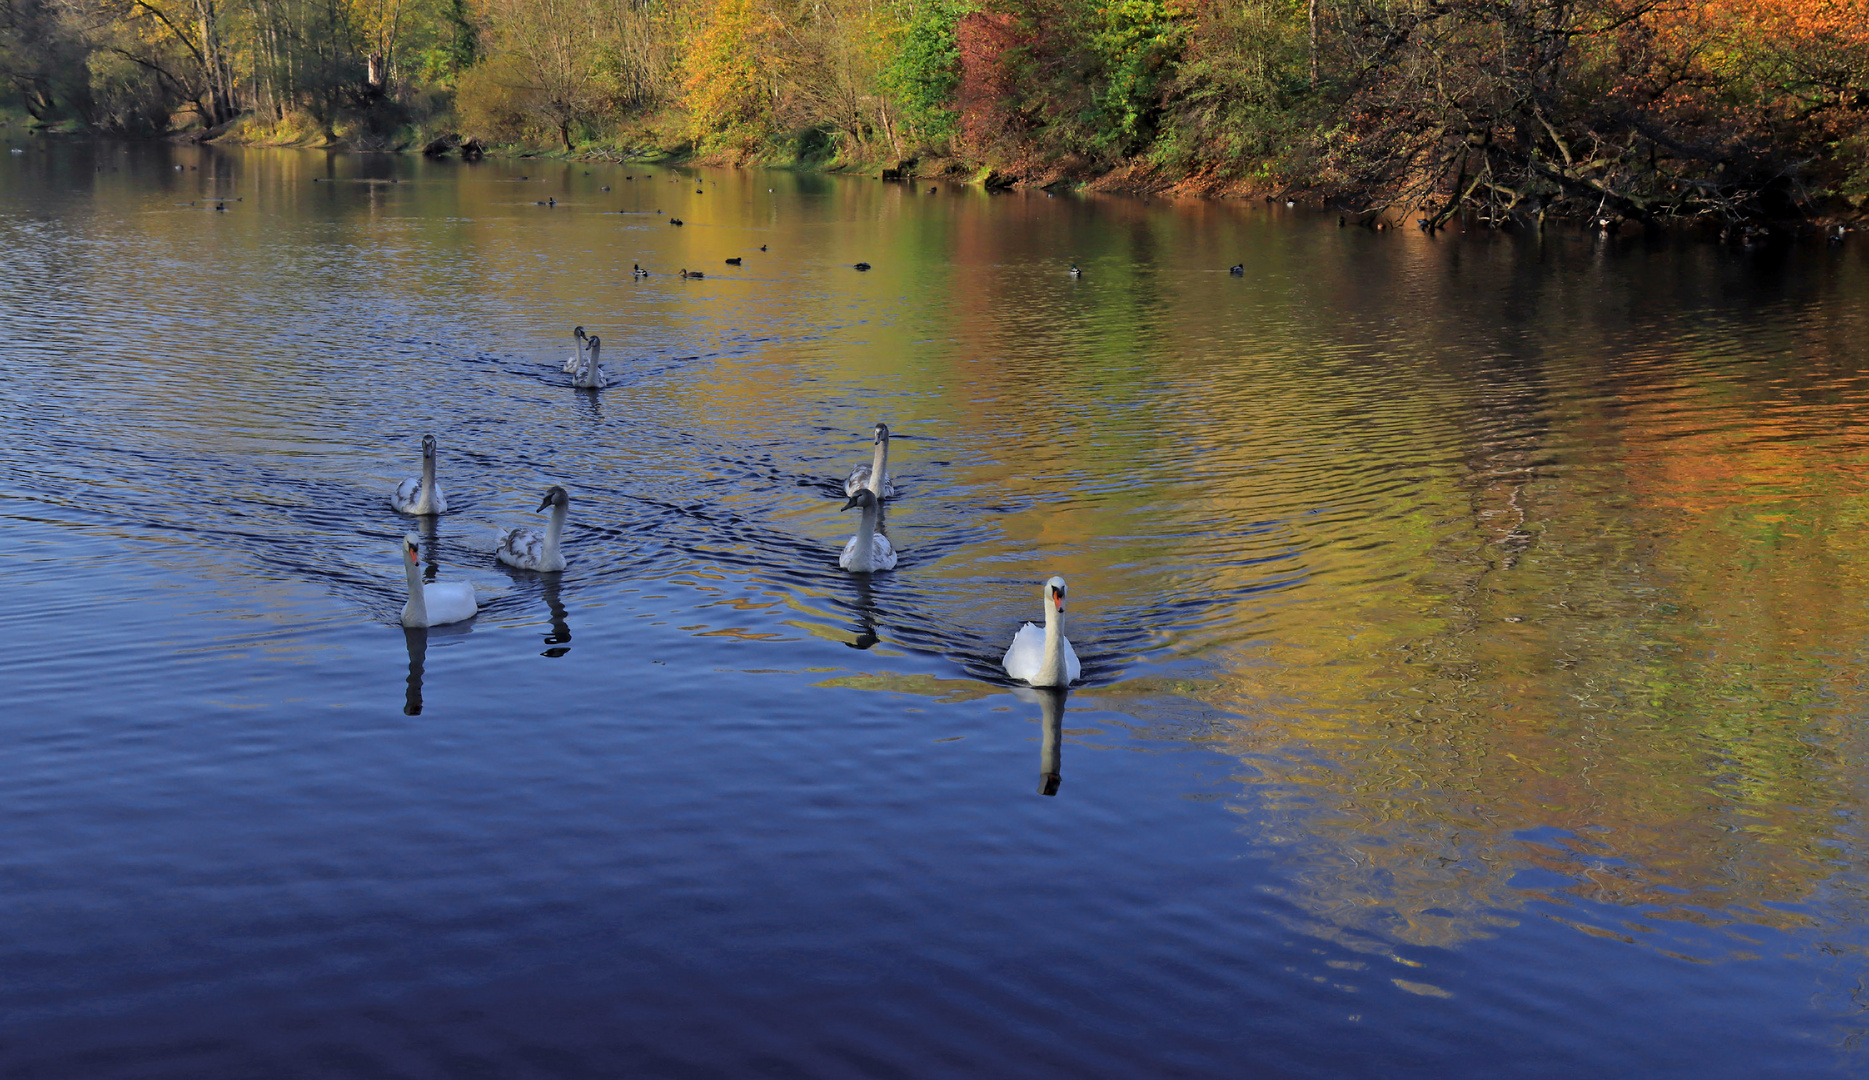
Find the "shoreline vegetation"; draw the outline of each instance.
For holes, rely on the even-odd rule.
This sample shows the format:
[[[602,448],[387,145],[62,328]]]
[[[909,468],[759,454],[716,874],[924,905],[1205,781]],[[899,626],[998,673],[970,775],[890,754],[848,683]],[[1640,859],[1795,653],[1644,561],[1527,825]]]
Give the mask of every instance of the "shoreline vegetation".
[[[1869,0],[0,0],[0,66],[13,108],[39,129],[255,145],[725,165],[773,165],[1030,186],[1289,199],[1334,209],[1356,224],[1539,229],[1550,218],[1602,229],[1700,222],[1741,243],[1773,231],[1842,230],[1869,213]]]

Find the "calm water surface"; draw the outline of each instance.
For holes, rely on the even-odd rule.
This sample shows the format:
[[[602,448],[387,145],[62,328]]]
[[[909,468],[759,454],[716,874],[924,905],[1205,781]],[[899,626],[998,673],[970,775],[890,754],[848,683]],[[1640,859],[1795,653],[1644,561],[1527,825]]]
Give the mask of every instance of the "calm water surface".
[[[1856,1076],[1869,1067],[1864,799],[1869,793],[1869,244],[1740,253],[1692,243],[1374,234],[1266,206],[1010,195],[781,173],[14,142],[0,158],[0,516],[0,1071],[10,1077]],[[895,428],[897,570],[866,580],[839,571],[841,485],[880,418]],[[996,661],[1050,573],[1067,576],[1086,679],[1062,706],[1006,686]],[[471,624],[405,633],[397,541],[414,529],[443,578],[473,580],[485,604]],[[548,484],[571,490],[568,572],[510,573],[491,559],[495,525],[528,524]],[[386,504],[434,433],[452,513],[418,525]],[[610,388],[580,393],[559,370],[576,323],[603,335]]]

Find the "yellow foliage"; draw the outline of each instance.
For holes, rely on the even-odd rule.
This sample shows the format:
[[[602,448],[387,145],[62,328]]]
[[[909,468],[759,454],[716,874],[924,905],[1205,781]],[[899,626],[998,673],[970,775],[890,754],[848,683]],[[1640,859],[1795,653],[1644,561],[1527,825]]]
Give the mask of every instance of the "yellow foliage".
[[[528,80],[523,59],[514,52],[501,52],[461,74],[457,83],[456,109],[468,134],[496,142],[509,142],[521,139],[538,127],[538,93]]]
[[[772,130],[775,88],[782,64],[780,47],[784,24],[762,0],[717,0],[684,62],[683,88],[696,142],[747,150]]]

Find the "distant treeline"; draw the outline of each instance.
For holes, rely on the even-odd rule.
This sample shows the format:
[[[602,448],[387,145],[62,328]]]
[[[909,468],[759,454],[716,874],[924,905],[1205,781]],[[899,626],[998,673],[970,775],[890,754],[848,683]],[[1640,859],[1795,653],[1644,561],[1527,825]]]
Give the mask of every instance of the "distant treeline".
[[[1358,212],[1395,207],[1432,223],[1465,209],[1497,224],[1530,224],[1549,212],[1616,219],[1708,216],[1733,220],[1861,211],[1869,183],[1869,0],[0,0],[0,68],[19,105],[39,120],[130,133],[231,126],[246,140],[340,139],[361,147],[414,142],[451,130],[486,142],[592,153],[671,149],[719,159],[820,161],[985,172],[1028,182],[1109,178],[1135,186],[1303,192]]]

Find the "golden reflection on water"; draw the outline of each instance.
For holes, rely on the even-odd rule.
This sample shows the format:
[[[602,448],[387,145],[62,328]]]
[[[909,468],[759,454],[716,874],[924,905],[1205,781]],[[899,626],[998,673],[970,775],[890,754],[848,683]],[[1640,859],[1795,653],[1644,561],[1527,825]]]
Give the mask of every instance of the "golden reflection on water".
[[[562,356],[574,322],[603,332],[607,367],[706,353],[694,370],[627,381],[578,406],[592,466],[762,517],[832,551],[848,529],[794,473],[834,477],[868,454],[864,426],[881,417],[903,434],[891,466],[909,485],[888,520],[908,568],[857,599],[860,626],[825,619],[822,589],[773,583],[695,632],[772,641],[768,608],[787,604],[794,629],[866,650],[911,601],[937,643],[987,658],[1036,606],[1025,584],[1057,572],[1071,580],[1081,650],[1102,652],[1112,682],[1090,692],[1140,715],[1218,710],[1226,720],[1147,728],[1239,757],[1241,830],[1294,862],[1293,900],[1325,925],[1416,944],[1451,944],[1490,932],[1533,899],[1626,908],[1628,919],[1575,925],[1707,959],[1745,953],[1723,925],[1823,925],[1828,903],[1861,903],[1865,621],[1864,551],[1869,277],[1862,262],[1762,267],[1709,247],[1619,248],[1563,237],[1497,243],[1375,235],[1226,205],[1053,200],[752,172],[715,173],[705,196],[661,170],[512,162],[476,166],[179,150],[208,169],[162,192],[96,192],[123,213],[103,224],[144,261],[91,266],[98,280],[214,263],[264,285],[152,299],[138,362],[185,371],[174,388],[97,389],[127,424],[181,425],[200,440],[267,438],[322,453],[334,437],[275,401],[280,378],[329,404],[370,408],[349,367],[425,352],[418,328],[450,319],[519,371]],[[414,337],[282,344],[251,328],[360,288],[406,304]],[[955,679],[842,673],[824,685],[965,700],[996,688]],[[703,439],[690,462],[645,461],[640,445],[603,438],[648,416]],[[175,206],[204,182],[249,195],[236,212],[205,216]],[[410,381],[443,397],[460,369],[432,363]],[[366,170],[402,171],[408,184],[358,183]],[[786,478],[750,484],[733,467]]]
[[[1640,940],[1664,921],[1822,927],[1835,913],[1797,907],[1821,902],[1819,887],[1843,870],[1843,902],[1860,901],[1861,853],[1849,819],[1860,810],[1864,657],[1862,448],[1784,438],[1787,421],[1754,410],[1720,410],[1715,423],[1684,430],[1679,416],[1706,416],[1702,390],[1683,383],[1660,393],[1570,400],[1545,441],[1590,444],[1592,459],[1532,480],[1495,456],[1468,490],[1467,523],[1418,544],[1405,561],[1412,573],[1373,603],[1328,596],[1283,627],[1279,641],[1244,651],[1203,697],[1257,720],[1217,738],[1255,767],[1251,783],[1276,793],[1271,817],[1304,834],[1309,906],[1330,921],[1421,944],[1447,944],[1487,932],[1496,912],[1534,899],[1588,900],[1634,910],[1620,925],[1575,924],[1586,931]],[[1697,958],[1747,955],[1742,938],[1689,934]],[[1514,881],[1529,867],[1559,875],[1528,886]]]

